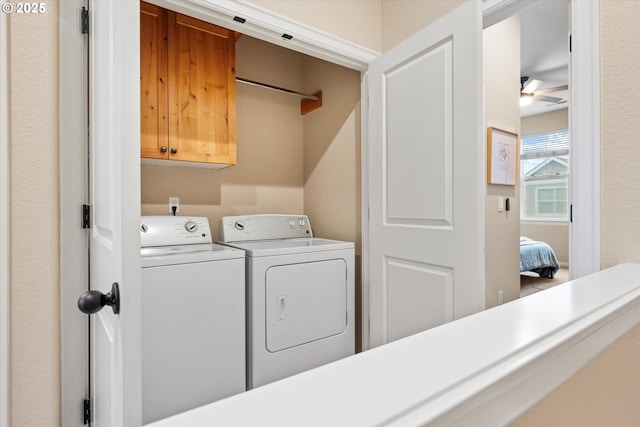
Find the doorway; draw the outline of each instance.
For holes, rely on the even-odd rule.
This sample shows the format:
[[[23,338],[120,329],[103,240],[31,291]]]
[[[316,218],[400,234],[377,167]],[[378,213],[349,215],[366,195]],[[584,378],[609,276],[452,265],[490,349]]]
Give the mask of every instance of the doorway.
[[[525,296],[558,285],[569,280],[570,227],[569,190],[571,167],[571,154],[569,148],[569,116],[570,102],[569,71],[570,1],[542,1],[531,5],[519,13],[521,32],[521,87],[520,104],[521,118],[520,183],[520,295]]]

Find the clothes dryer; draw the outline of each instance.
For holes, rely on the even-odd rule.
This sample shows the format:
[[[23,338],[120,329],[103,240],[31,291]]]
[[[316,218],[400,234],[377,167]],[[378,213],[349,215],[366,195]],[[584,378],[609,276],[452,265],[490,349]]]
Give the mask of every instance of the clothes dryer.
[[[142,216],[141,221],[141,253],[142,275],[141,293],[142,395],[142,423],[146,424],[223,398],[245,390],[245,257],[242,251],[213,243],[207,217]]]
[[[354,306],[354,243],[314,237],[307,217],[303,215],[251,215],[224,217],[220,220],[219,239],[227,245],[243,250],[246,255],[247,317],[247,388],[250,389],[354,354],[355,347]]]

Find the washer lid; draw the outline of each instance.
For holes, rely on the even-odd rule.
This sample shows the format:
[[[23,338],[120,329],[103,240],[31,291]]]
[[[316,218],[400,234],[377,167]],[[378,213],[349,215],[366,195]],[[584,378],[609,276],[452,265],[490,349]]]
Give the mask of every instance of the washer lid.
[[[244,251],[229,247],[215,244],[191,244],[189,245],[177,245],[167,246],[145,247],[141,248],[141,263],[143,268],[155,266],[183,264],[215,261],[239,258],[244,258]]]
[[[354,249],[354,243],[320,238],[301,238],[297,239],[266,240],[228,243],[226,244],[236,248],[244,250],[249,257],[256,257],[282,255],[326,251],[350,249]]]

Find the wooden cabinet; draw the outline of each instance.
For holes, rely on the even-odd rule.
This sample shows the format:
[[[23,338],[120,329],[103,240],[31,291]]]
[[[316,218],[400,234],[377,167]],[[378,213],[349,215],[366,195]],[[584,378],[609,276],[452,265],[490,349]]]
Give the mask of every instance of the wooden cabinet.
[[[141,75],[141,157],[146,158],[222,164],[236,164],[235,32],[171,11],[145,3],[141,3],[140,39]]]

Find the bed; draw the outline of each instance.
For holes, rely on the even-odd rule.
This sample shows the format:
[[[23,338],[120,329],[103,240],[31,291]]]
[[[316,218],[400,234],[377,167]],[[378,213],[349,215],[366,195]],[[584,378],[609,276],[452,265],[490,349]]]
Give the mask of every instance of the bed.
[[[559,267],[557,258],[552,248],[547,243],[539,241],[535,241],[527,237],[520,237],[520,272],[534,272],[543,277],[553,278]]]

